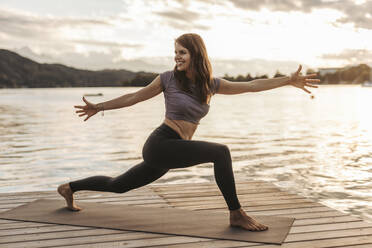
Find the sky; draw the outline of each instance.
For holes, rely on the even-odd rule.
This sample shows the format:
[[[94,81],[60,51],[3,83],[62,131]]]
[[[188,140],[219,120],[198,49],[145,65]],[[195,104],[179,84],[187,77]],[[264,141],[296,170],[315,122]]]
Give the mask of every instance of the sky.
[[[215,77],[227,74],[231,76],[251,74],[253,76],[266,74],[272,76],[277,70],[286,74],[296,71],[298,65],[302,64],[305,70],[309,68],[340,67],[365,63],[372,66],[372,0],[105,0],[66,0],[62,1],[40,0],[0,0],[0,48],[11,50],[42,63],[59,63],[83,69],[125,69],[136,71],[162,72],[173,69],[174,40],[184,33],[197,33],[204,39]]]

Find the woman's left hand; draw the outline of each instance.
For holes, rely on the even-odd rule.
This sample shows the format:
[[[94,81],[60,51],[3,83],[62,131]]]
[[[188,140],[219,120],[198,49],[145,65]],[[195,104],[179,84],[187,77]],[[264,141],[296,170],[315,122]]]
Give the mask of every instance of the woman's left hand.
[[[317,76],[317,74],[311,74],[304,76],[300,75],[301,69],[302,69],[302,65],[299,65],[299,67],[297,71],[291,75],[289,83],[295,87],[299,88],[310,94],[312,93],[307,89],[304,87],[306,87],[318,88],[318,86],[311,84],[314,83],[318,83],[321,81],[318,79],[311,79]]]

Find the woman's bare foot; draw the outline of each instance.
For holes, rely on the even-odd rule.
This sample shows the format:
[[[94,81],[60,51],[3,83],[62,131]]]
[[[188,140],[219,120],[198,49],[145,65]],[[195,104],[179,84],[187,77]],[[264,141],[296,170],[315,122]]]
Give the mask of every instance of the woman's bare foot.
[[[79,211],[83,209],[79,207],[74,204],[73,193],[68,183],[67,183],[59,186],[57,190],[59,194],[65,198],[67,204],[67,208],[71,210],[72,211]]]
[[[264,231],[268,229],[268,227],[264,225],[259,223],[254,219],[246,214],[242,208],[241,208],[237,210],[230,211],[230,225],[236,227],[240,227],[247,230],[254,231]]]

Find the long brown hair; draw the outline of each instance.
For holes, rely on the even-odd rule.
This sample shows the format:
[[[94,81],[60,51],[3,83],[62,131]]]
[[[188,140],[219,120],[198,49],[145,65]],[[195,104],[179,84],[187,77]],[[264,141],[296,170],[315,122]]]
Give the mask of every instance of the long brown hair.
[[[190,53],[190,63],[191,79],[188,79],[185,71],[178,71],[175,65],[174,72],[175,76],[181,89],[187,92],[195,94],[198,99],[203,103],[207,103],[209,97],[212,93],[212,69],[211,64],[208,57],[206,48],[204,42],[201,37],[197,34],[192,33],[188,33],[182,35],[175,40],[179,44],[187,49]],[[197,92],[192,92],[191,87],[190,81],[195,84],[195,91]]]

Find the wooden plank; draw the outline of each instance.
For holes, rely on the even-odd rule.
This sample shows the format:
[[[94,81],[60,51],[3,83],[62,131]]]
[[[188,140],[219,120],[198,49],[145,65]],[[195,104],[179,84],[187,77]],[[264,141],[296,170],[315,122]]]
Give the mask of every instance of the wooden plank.
[[[198,192],[215,191],[219,191],[219,189],[217,186],[205,187],[201,188],[197,187],[192,188],[194,187],[189,186],[189,187],[186,186],[182,188],[168,188],[164,189],[160,188],[153,188],[155,192],[170,193],[174,193],[172,194],[179,193],[194,193]],[[265,184],[261,185],[250,185],[242,187],[236,187],[236,190],[238,194],[248,191],[253,192],[258,189],[274,189],[279,190],[278,188],[272,185],[268,185]]]
[[[299,208],[299,207],[303,208],[307,208],[318,207],[322,205],[318,203],[308,202],[310,203],[303,203],[283,204],[279,204],[264,206],[256,206],[242,205],[245,211],[263,211],[277,209],[282,209]],[[222,204],[219,206],[208,206],[204,205],[198,206],[178,206],[176,207],[180,209],[199,210],[205,210],[212,209],[227,208],[226,204],[224,207]]]
[[[293,242],[292,243],[286,242],[280,246],[276,245],[262,245],[255,243],[247,243],[235,241],[229,241],[217,240],[197,242],[182,244],[168,245],[167,248],[197,248],[201,247],[206,248],[232,248],[243,247],[266,248],[279,248],[277,247],[286,248],[335,248],[333,247],[342,248],[340,247],[349,248],[370,248],[372,243],[372,237],[367,235],[362,236],[355,236],[343,238],[324,239],[320,240],[311,241]],[[106,246],[109,247],[114,247],[112,246]]]
[[[88,198],[86,199],[74,199],[78,202],[90,202],[105,203],[118,202],[132,204],[138,204],[159,203],[164,203],[168,202],[165,199],[161,198],[145,199],[131,200],[120,198],[111,198],[107,199],[95,198]],[[29,203],[36,200],[37,199],[31,199],[26,201],[22,200],[16,201],[10,201],[6,203],[0,203],[0,209],[9,208],[14,208],[14,206],[17,206]],[[51,200],[53,199],[58,200],[63,200],[63,198],[46,198]]]
[[[151,195],[153,196],[129,197],[95,197],[86,197],[74,198],[78,201],[87,202],[119,202],[135,204],[140,203],[140,204],[155,203],[165,203],[166,201],[161,197],[157,195]],[[33,201],[37,199],[34,198],[29,198],[31,199],[13,199],[5,201],[0,202],[0,209],[8,208],[12,208],[20,204],[25,204]],[[60,196],[56,197],[46,197],[49,199],[53,199],[60,200],[64,199]]]
[[[309,233],[289,234],[286,239],[285,242],[309,241],[333,238],[342,238],[346,237],[357,236],[372,235],[372,228],[355,228],[357,229],[337,230],[328,230],[327,232],[321,231],[313,232]]]
[[[157,192],[158,194],[166,199],[175,198],[185,198],[199,196],[197,197],[206,196],[213,196],[217,195],[218,196],[222,196],[221,191],[217,190],[201,192],[191,192],[174,193],[162,192]],[[244,194],[261,193],[280,192],[280,190],[276,188],[258,188],[260,189],[250,190],[242,190],[238,192],[239,196]]]
[[[22,222],[12,223],[3,224],[0,226],[0,230],[6,230],[15,228],[32,227],[37,227],[51,225],[56,225],[54,224],[44,223],[32,222],[28,222],[20,221]]]
[[[118,196],[112,195],[108,195],[102,196],[92,195],[77,197],[75,197],[75,199],[80,200],[87,200],[96,199],[104,201],[105,199],[110,200],[125,201],[129,201],[150,200],[154,200],[158,199],[159,200],[163,200],[163,198],[156,194],[148,195],[139,195],[141,196],[135,195],[128,195],[124,194]],[[0,203],[0,207],[2,204],[21,203],[28,203],[38,198],[23,198],[3,199]],[[59,195],[55,195],[55,197],[48,197],[48,199],[64,199]]]
[[[43,195],[56,194],[56,191],[32,191],[28,192],[14,192],[4,193],[0,193],[0,197],[4,198],[6,197],[23,196],[27,196],[29,197],[35,195]]]
[[[11,229],[7,229],[1,230],[0,235],[0,237],[10,235],[17,235],[32,234],[48,232],[67,231],[81,230],[92,229],[96,229],[98,228],[86,227],[82,227],[67,225],[46,225],[48,226],[31,227],[23,228]]]
[[[316,232],[304,234],[289,234],[285,242],[279,247],[303,248],[315,248],[338,247],[343,244],[352,245],[353,248],[357,247],[363,248],[372,247],[372,236],[371,238],[372,228],[365,228],[363,229],[356,229],[336,231],[322,232]],[[234,241],[227,241],[211,240],[213,241],[208,241],[197,243],[179,244],[167,246],[167,248],[185,248],[210,247],[217,248],[248,247],[263,248],[274,247],[278,247],[277,245],[260,245],[256,243],[249,243]],[[365,242],[369,244],[357,245]],[[357,246],[354,247],[355,243]],[[341,239],[341,242],[338,240]],[[351,237],[344,237],[349,236]]]
[[[324,231],[328,231],[346,229],[357,228],[372,227],[372,224],[362,221],[358,221],[354,222],[339,223],[329,224],[321,224],[313,225],[297,226],[293,226],[290,231],[290,233],[302,233],[307,232]]]
[[[241,205],[248,205],[253,207],[256,206],[263,206],[283,204],[294,203],[292,204],[299,203],[314,203],[314,202],[304,198],[296,198],[296,199],[270,200],[265,200],[257,201],[249,199],[250,200],[244,200],[240,199],[239,202],[240,200]],[[213,201],[202,201],[202,200],[194,202],[177,202],[169,201],[170,206],[178,207],[197,206],[201,207],[206,206],[218,206],[222,207],[227,205],[223,197],[219,197],[221,198]]]
[[[193,183],[195,182],[191,183],[153,183],[148,186],[151,188],[166,188],[179,187],[192,186],[196,187],[201,186],[201,187],[205,186],[209,187],[216,184],[214,183],[216,182],[205,182]],[[235,179],[235,184],[238,185],[248,185],[267,184],[272,184],[271,182],[260,180],[254,180],[248,181],[239,179]]]
[[[340,223],[349,222],[354,222],[361,221],[361,219],[349,216],[339,216],[335,217],[316,217],[309,219],[296,219],[293,224],[293,226],[309,225],[320,224]]]
[[[153,184],[147,185],[153,190],[155,189],[160,190],[173,190],[171,189],[178,190],[187,188],[190,189],[201,189],[218,188],[218,187],[215,181],[212,182],[203,184],[203,185],[195,183],[174,184],[169,184],[159,185]],[[235,184],[237,188],[251,187],[250,188],[261,186],[272,187],[277,187],[271,182],[265,182],[261,181],[253,182],[239,182],[235,181]]]
[[[317,212],[313,212],[307,211],[303,213],[282,214],[277,214],[277,216],[292,217],[296,218],[297,219],[309,219],[325,217],[334,217],[343,216],[347,216],[347,214],[333,210],[329,210],[327,211]],[[265,213],[266,215],[266,212]]]
[[[261,215],[259,214],[268,215],[279,215],[287,216],[291,217],[292,215],[297,217],[300,218],[312,218],[316,213],[316,216],[328,216],[326,217],[333,216],[344,216],[348,214],[346,214],[324,206],[318,206],[320,207],[304,208],[297,208],[283,209],[279,209],[260,211],[248,211],[246,208],[245,211],[247,214],[256,215]]]
[[[128,204],[126,205],[138,206],[149,207],[153,207],[166,208],[170,206],[166,203],[158,203],[154,204],[150,203],[152,204]],[[6,208],[4,209],[0,209],[0,213],[3,212],[13,209],[14,208]],[[111,204],[115,204],[119,205],[124,203],[118,202],[117,203],[113,203]],[[18,205],[13,205],[16,207],[24,204],[20,204]],[[77,204],[79,205],[78,201]]]
[[[264,212],[259,210],[250,210],[245,207],[243,207],[246,213],[250,214],[259,215],[261,214],[266,215],[273,215],[288,214],[292,214],[299,213],[303,214],[315,212],[327,212],[331,211],[339,213],[342,213],[334,209],[322,205],[317,207],[313,207],[310,209],[306,207],[290,208],[280,209],[264,210]],[[217,213],[229,213],[228,209],[226,208],[221,208],[219,209],[214,209],[213,211]],[[199,210],[195,210],[198,211],[211,211],[208,209],[201,209]],[[343,213],[343,215],[348,215],[345,213]]]
[[[95,199],[127,199],[128,201],[132,200],[151,199],[161,199],[161,196],[155,193],[152,195],[148,195],[134,196],[124,195],[127,193],[125,193],[119,196],[110,195],[102,196],[80,196],[80,197],[76,194],[74,194],[74,198],[78,200]],[[16,196],[12,198],[4,199],[0,202],[0,204],[4,203],[5,204],[12,203],[25,202],[29,202],[38,199],[64,199],[59,195],[53,194],[55,195],[38,196],[38,195],[27,197],[16,197]]]
[[[123,242],[108,242],[96,244],[83,245],[73,246],[66,246],[69,248],[87,248],[85,247],[94,248],[113,248],[124,247],[122,248],[141,247],[174,248],[221,248],[244,247],[249,247],[257,245],[257,243],[243,242],[238,241],[216,240],[212,240],[208,241],[195,239],[193,240],[188,240],[186,241],[169,243],[159,246],[159,244],[155,243],[146,244],[146,246],[132,246],[132,244],[128,244]],[[280,247],[279,245],[275,247]],[[150,242],[153,240],[149,240]]]
[[[40,240],[27,241],[25,242],[7,243],[6,246],[8,248],[38,248],[54,246],[75,247],[87,247],[89,243],[89,247],[106,247],[104,243],[115,241],[120,243],[120,247],[130,247],[132,248],[137,247],[169,245],[169,244],[182,243],[204,241],[210,239],[201,238],[197,238],[181,236],[169,236],[157,234],[148,234],[147,238],[138,239],[144,235],[141,233],[136,233],[132,233],[118,234],[112,234],[100,235],[81,237],[69,237],[56,239]]]
[[[149,202],[136,201],[98,201],[103,204],[112,204],[121,205],[119,204],[126,205],[147,206],[150,207],[166,207],[170,205],[165,201],[163,200],[161,201],[153,201],[155,202],[147,201]],[[14,208],[28,203],[27,201],[26,203],[12,204],[8,204],[0,207],[0,212],[9,210]],[[79,202],[83,202],[85,201],[76,200],[77,205],[79,205]]]
[[[12,223],[16,222],[12,220],[10,220],[0,219],[0,227],[1,225],[1,224]]]
[[[81,197],[94,196],[100,197],[111,196],[125,195],[130,196],[149,196],[156,195],[152,189],[148,187],[143,187],[129,191],[125,193],[102,192],[94,191],[78,191],[73,195],[77,198]],[[62,197],[57,193],[56,189],[52,191],[46,191],[24,192],[4,193],[0,193],[0,201],[5,199],[33,199],[47,197]]]
[[[106,204],[121,205],[135,206],[154,207],[169,207],[169,204],[164,201],[159,201],[154,203],[150,202],[131,202],[113,201],[111,202],[100,202],[103,204],[108,203]],[[5,207],[4,208],[0,207],[0,212],[9,210],[22,205],[26,204],[27,203],[23,203],[21,204],[13,204],[5,205]],[[78,206],[79,204],[80,200],[77,200],[76,202]]]
[[[268,192],[270,193],[254,194],[245,194],[239,195],[239,199],[243,199],[241,200],[248,199],[260,200],[271,199],[300,199],[298,198],[307,199],[305,198],[295,194],[290,194],[286,192]],[[184,198],[169,198],[171,199],[165,198],[168,200],[172,202],[179,202],[200,201],[207,201],[212,200],[219,199],[222,197],[219,195],[213,195],[211,196],[199,196]]]
[[[0,196],[0,202],[5,201],[16,199],[21,200],[19,199],[31,200],[41,198],[48,198],[55,197],[58,195],[56,194],[43,194],[27,195],[23,195],[19,194],[21,195],[4,196]]]
[[[372,244],[372,236],[370,235],[365,235],[363,236],[356,236],[341,238],[326,239],[310,241],[295,242],[289,243],[285,243],[281,245],[281,248],[326,248],[344,246],[349,246],[367,244]],[[259,246],[255,246],[255,248],[273,248],[278,246],[272,245],[257,245]]]
[[[128,232],[118,231],[120,230],[102,229],[86,229],[78,230],[74,229],[74,230],[63,231],[53,232],[43,232],[28,234],[16,235],[12,235],[2,236],[0,242],[0,246],[4,245],[11,243],[25,242],[34,241],[49,240],[65,238],[87,237],[92,236],[92,238],[98,235],[115,234],[128,235]]]
[[[57,188],[56,186],[55,190],[34,191],[30,191],[14,192],[0,193],[0,196],[9,196],[18,195],[22,196],[44,194],[58,194],[57,192]],[[148,186],[144,186],[146,187],[142,187],[134,189],[128,192],[139,193],[150,193],[154,191]],[[83,190],[85,191],[80,191],[77,193],[82,194],[118,194],[116,193],[96,191],[87,191]]]
[[[337,248],[371,248],[372,245],[370,244],[363,244],[365,245],[360,245],[346,246],[337,246]]]
[[[162,186],[156,186],[152,184],[149,185],[150,188],[155,191],[181,191],[186,189],[189,190],[203,190],[218,189],[218,185],[215,182],[203,185],[198,185],[193,183],[183,184],[170,184]],[[276,187],[274,184],[266,182],[257,182],[255,183],[235,183],[236,188],[239,189],[249,188],[252,189],[260,187],[267,187],[271,188],[272,187]]]

